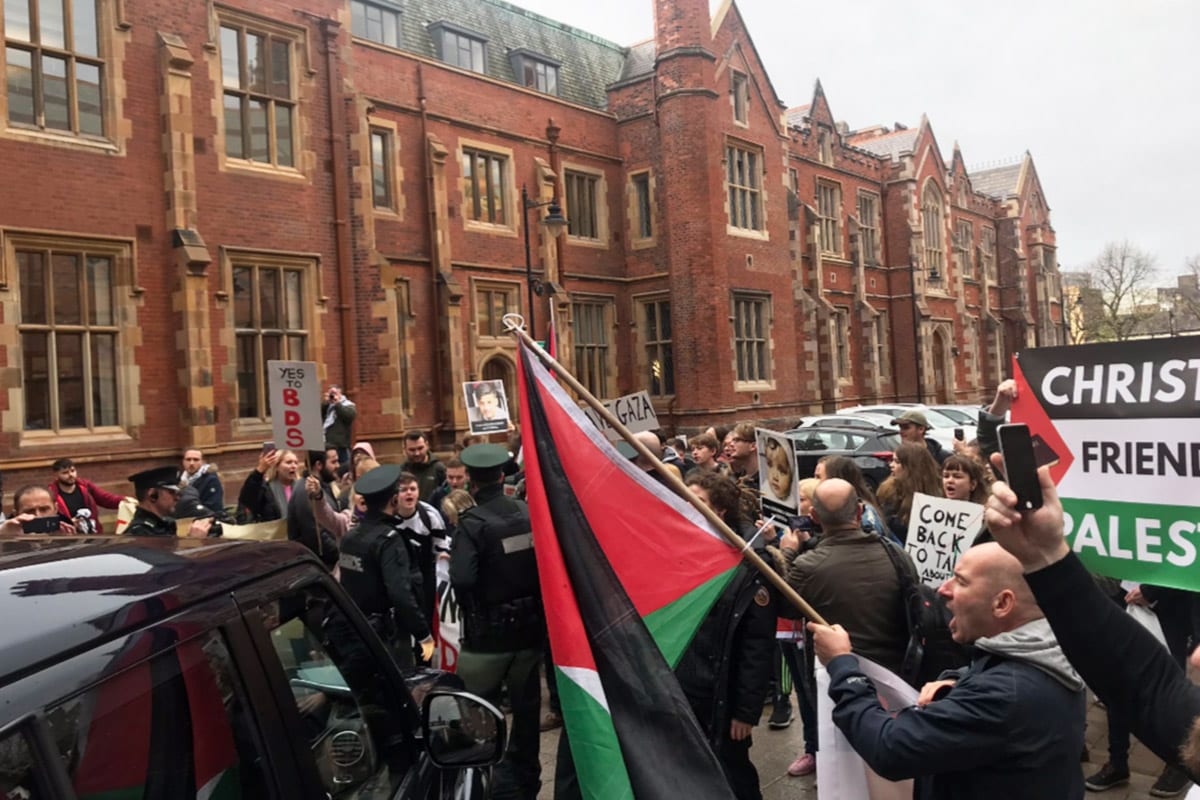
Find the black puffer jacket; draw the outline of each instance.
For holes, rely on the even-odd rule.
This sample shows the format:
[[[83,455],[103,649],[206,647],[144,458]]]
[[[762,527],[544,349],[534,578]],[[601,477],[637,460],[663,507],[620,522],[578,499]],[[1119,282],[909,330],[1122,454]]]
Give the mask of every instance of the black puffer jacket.
[[[676,675],[710,741],[717,747],[728,738],[730,724],[733,719],[753,725],[758,721],[768,689],[775,653],[776,598],[763,577],[752,567],[742,563],[738,568],[725,590],[713,605],[675,669]]]

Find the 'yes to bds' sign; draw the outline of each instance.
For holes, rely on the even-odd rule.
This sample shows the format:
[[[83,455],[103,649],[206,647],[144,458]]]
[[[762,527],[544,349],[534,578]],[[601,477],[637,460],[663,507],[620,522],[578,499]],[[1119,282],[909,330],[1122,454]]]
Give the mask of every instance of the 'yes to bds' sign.
[[[302,451],[324,449],[324,426],[320,411],[320,387],[316,362],[284,361],[267,361],[270,407],[274,440],[277,447]]]

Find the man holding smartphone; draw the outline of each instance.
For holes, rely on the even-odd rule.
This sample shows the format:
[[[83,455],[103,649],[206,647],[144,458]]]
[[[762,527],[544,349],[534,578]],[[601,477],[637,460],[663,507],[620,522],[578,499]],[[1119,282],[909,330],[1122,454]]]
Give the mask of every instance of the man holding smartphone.
[[[0,525],[0,535],[4,536],[26,534],[49,534],[72,535],[76,533],[74,526],[62,520],[49,490],[43,487],[30,485],[18,490],[14,497],[14,516]]]
[[[346,397],[338,386],[332,385],[323,398],[321,409],[323,420],[325,444],[336,449],[340,463],[350,463],[350,448],[353,425],[357,412],[355,404]]]

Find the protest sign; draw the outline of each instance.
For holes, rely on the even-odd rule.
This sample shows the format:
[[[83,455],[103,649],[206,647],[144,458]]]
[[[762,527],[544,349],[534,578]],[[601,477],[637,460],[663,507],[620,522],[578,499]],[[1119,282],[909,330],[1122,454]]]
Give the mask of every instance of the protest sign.
[[[436,603],[437,613],[434,619],[436,647],[434,652],[433,663],[434,668],[456,673],[460,646],[461,624],[460,607],[449,577],[449,560],[439,559],[436,566]]]
[[[912,558],[922,582],[934,588],[939,587],[953,575],[954,568],[961,553],[971,546],[982,525],[984,506],[966,501],[935,497],[918,492],[914,494],[906,545],[906,549]]]
[[[817,772],[820,778],[817,784],[817,800],[912,800],[914,785],[912,780],[894,782],[886,780],[873,771],[856,752],[832,719],[834,704],[829,696],[830,678],[824,667],[819,664],[815,666],[819,749],[817,753]],[[894,713],[916,704],[917,692],[896,675],[860,655],[857,660],[862,673],[870,678],[877,690],[880,702],[885,710]]]
[[[651,431],[660,427],[648,393],[644,390],[629,395],[603,401],[603,405],[632,433]],[[584,406],[582,409],[585,415],[611,440],[620,439],[621,435],[606,422],[591,407]]]
[[[1038,349],[1021,352],[1013,359],[1018,395],[1012,406],[1012,419],[1029,425],[1039,463],[1049,464],[1065,511],[1065,533],[1072,548],[1092,571],[1109,576],[1193,591],[1200,590],[1200,570],[1196,570],[1200,521],[1195,514],[1195,497],[1200,468],[1200,337],[1180,337]]]
[[[321,415],[320,383],[315,362],[285,361],[272,360],[267,362],[268,378],[268,391],[274,441],[277,447],[300,451],[309,450],[325,450],[323,419]]]
[[[758,460],[758,486],[763,517],[772,517],[785,522],[791,517],[796,516],[799,502],[796,475],[796,459],[791,440],[782,434],[759,428],[755,432]]]
[[[509,412],[503,381],[497,379],[463,383],[463,395],[468,415],[469,429],[472,434],[487,434],[507,431],[509,427]]]

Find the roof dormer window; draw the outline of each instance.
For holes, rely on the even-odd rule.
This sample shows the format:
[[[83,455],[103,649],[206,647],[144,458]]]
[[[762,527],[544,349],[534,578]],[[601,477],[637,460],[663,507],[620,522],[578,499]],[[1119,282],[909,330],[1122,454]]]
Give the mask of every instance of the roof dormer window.
[[[540,92],[558,96],[558,83],[560,62],[524,48],[510,50],[510,59],[515,79],[517,83]]]
[[[486,37],[446,21],[438,21],[429,26],[440,60],[450,65],[486,75]]]

